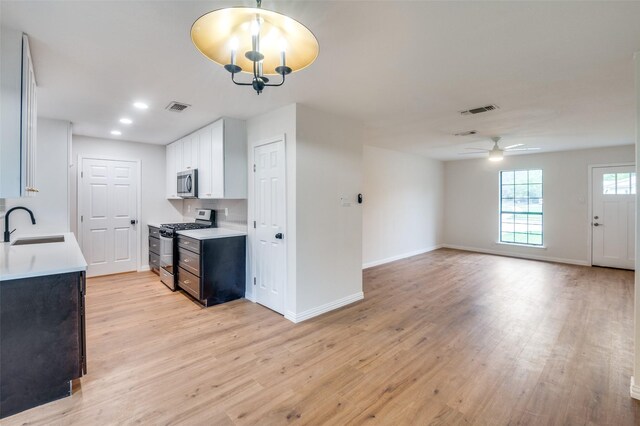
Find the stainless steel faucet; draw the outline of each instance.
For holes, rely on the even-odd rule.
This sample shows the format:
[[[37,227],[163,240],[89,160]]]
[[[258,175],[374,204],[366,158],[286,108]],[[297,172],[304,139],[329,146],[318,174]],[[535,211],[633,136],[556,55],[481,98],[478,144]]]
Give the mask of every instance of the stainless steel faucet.
[[[17,206],[12,208],[7,211],[5,215],[4,229],[4,242],[10,242],[10,235],[16,230],[9,231],[9,219],[10,213],[16,210],[24,210],[29,213],[31,218],[32,224],[36,225],[36,221],[33,213],[30,209],[21,206]]]

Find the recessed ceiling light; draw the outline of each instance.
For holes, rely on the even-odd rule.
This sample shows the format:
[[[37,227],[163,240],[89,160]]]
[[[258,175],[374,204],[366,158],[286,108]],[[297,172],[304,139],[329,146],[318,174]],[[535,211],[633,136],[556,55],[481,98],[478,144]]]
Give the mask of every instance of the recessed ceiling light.
[[[132,120],[128,118],[121,118],[119,121],[120,123],[125,124],[132,124]]]
[[[142,102],[136,102],[132,105],[135,107],[139,109],[148,109],[149,107],[146,103]]]
[[[118,130],[112,130],[110,133],[113,135],[118,136],[122,135],[122,132]]]

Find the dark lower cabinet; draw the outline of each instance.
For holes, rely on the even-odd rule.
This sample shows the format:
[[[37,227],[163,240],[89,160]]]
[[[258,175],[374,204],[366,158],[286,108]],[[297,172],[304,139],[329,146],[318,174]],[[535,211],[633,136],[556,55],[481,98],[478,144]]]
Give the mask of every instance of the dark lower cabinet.
[[[160,249],[159,228],[148,225],[149,233],[149,266],[151,271],[159,275],[160,273]]]
[[[210,306],[241,298],[245,296],[246,270],[246,236],[240,236],[198,240],[178,235],[178,263],[177,274],[178,286],[205,306]]]
[[[71,381],[86,374],[85,289],[85,271],[47,276],[4,281],[0,281],[0,419],[24,410],[71,395]]]

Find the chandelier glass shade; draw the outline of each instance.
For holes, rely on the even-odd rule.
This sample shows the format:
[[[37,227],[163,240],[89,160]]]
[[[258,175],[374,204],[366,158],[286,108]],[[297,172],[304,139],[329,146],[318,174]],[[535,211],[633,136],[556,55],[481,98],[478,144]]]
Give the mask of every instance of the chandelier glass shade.
[[[319,50],[318,41],[310,30],[296,20],[276,12],[261,9],[259,0],[257,8],[235,7],[215,10],[202,16],[195,21],[191,29],[191,38],[197,49],[206,57],[222,66],[231,73],[234,84],[252,86],[259,94],[265,86],[278,86],[283,85],[287,74],[306,68],[317,58]],[[236,74],[248,74],[252,76],[251,82],[236,81]],[[269,83],[270,78],[266,76],[279,76],[277,83]]]

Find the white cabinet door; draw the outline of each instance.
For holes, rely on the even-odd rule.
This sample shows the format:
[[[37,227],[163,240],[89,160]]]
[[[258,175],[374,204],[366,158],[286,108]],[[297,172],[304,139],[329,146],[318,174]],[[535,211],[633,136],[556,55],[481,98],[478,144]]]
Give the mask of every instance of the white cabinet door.
[[[182,150],[182,154],[181,171],[189,170],[193,168],[192,165],[192,151],[193,149],[191,136],[187,136],[181,140]]]
[[[175,151],[174,156],[175,154],[174,172],[174,176],[179,172],[185,170],[183,162],[183,144],[184,140],[180,139],[172,144],[175,145]]]
[[[177,192],[177,185],[176,172],[177,174],[176,159],[177,159],[176,152],[177,147],[176,143],[173,143],[166,146],[166,199],[178,199]]]
[[[213,198],[225,198],[225,172],[224,149],[224,124],[223,120],[219,120],[211,125],[212,134],[211,135],[211,157],[210,157],[212,173],[212,188]]]
[[[200,136],[202,132],[198,131],[193,134],[188,136],[191,141],[191,154],[190,165],[191,169],[198,169],[200,161],[199,160],[199,146]]]
[[[198,198],[203,199],[209,199],[213,198],[212,183],[211,152],[212,152],[212,131],[211,126],[207,126],[200,131],[199,144],[199,156],[198,179]]]

